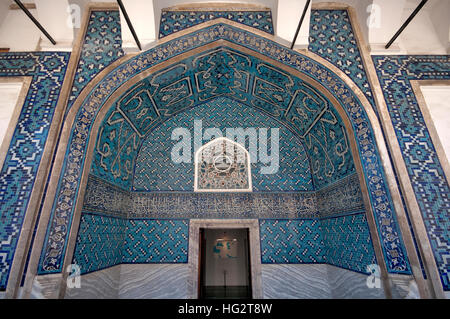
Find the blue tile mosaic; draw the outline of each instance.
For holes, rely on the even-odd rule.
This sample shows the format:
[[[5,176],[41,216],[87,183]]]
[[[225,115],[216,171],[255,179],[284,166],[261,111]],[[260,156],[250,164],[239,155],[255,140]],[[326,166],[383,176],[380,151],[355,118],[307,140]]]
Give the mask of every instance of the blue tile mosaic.
[[[285,218],[293,219],[326,217],[351,214],[364,211],[364,205],[357,174],[353,174],[328,187],[315,192],[263,192],[241,193],[204,193],[182,192],[129,192],[118,188],[92,175],[89,177],[84,198],[83,209],[87,211],[101,212],[113,216],[136,218],[170,219],[177,218]]]
[[[267,219],[265,220],[260,220],[261,259],[261,263],[320,263],[324,262],[323,253],[324,253],[322,235],[320,227],[320,222],[318,219],[274,220]]]
[[[80,266],[82,274],[88,273],[123,263],[186,263],[188,254],[188,235],[189,221],[183,220],[126,219],[83,211],[80,223],[73,262]]]
[[[233,193],[182,193],[176,192],[158,193],[150,192],[142,193],[132,192],[132,210],[128,217],[157,218],[218,218],[223,219],[230,218],[234,219],[245,218],[313,218],[318,216],[316,205],[315,193],[309,192],[287,192],[275,193],[271,192]]]
[[[259,161],[251,164],[253,191],[307,191],[313,189],[308,157],[300,139],[278,122],[266,115],[242,104],[227,98],[219,98],[179,114],[164,123],[151,132],[144,140],[137,156],[132,190],[137,191],[194,191],[194,163],[192,150],[190,163],[174,163],[171,157],[171,150],[179,140],[171,140],[171,134],[175,128],[187,128],[194,138],[194,121],[202,120],[203,131],[209,128],[219,128],[225,137],[227,128],[242,128],[251,134],[246,139],[246,145],[247,151],[258,146],[258,130],[266,128],[270,132],[271,127],[279,129],[279,170],[273,174],[261,174],[261,168],[270,165]],[[267,153],[272,154],[270,139],[267,144]],[[210,139],[202,141],[204,145]],[[191,145],[193,148],[194,142],[193,137]],[[254,135],[250,129],[255,129]],[[97,172],[93,166],[93,173]]]
[[[20,232],[38,168],[40,163],[48,133],[60,92],[70,54],[65,52],[35,52],[31,53],[0,53],[0,77],[17,76],[29,76],[33,78],[19,117],[0,175],[0,290],[6,289],[8,278]]]
[[[270,125],[275,128],[283,126],[303,141],[312,167],[314,184],[319,188],[355,172],[354,165],[348,139],[342,121],[328,99],[321,93],[299,78],[292,76],[268,63],[227,48],[220,48],[207,51],[179,62],[175,65],[162,70],[139,82],[122,95],[107,114],[99,131],[92,173],[123,188],[128,189],[132,180],[134,164],[137,176],[144,170],[136,159],[138,151],[143,158],[153,146],[159,156],[158,163],[150,163],[149,174],[143,175],[146,184],[152,181],[166,185],[150,185],[147,190],[188,190],[192,189],[193,165],[175,164],[167,160],[167,152],[174,143],[168,139],[173,130],[169,126],[174,121],[178,121],[173,128],[179,127],[191,129],[195,121],[189,119],[204,119],[205,123],[223,129],[226,125],[217,125],[222,121],[231,127],[262,127],[258,120],[263,118],[262,112],[271,117]],[[256,181],[256,190],[307,190],[312,187],[304,184],[309,181],[308,175],[305,171],[306,157],[302,157],[300,167],[296,169],[283,170],[284,178],[276,179],[282,175],[262,176],[263,181]],[[139,151],[142,141],[155,139],[153,130],[174,116],[207,101],[220,98],[217,102],[204,105],[201,110],[215,106],[211,111],[191,115],[194,111],[187,112],[187,120],[182,121],[180,116],[168,124],[164,124],[156,133],[163,133],[163,144],[143,145],[144,151]],[[286,145],[283,154],[286,158],[284,165],[286,169],[291,159],[298,163],[294,155],[301,152],[300,148]],[[136,190],[146,190],[141,181],[137,180],[134,185]],[[176,180],[177,185],[173,186],[173,176],[186,175],[186,179]],[[245,104],[259,112],[244,108]],[[229,115],[234,121],[227,120],[225,115]],[[292,141],[296,139],[291,134],[288,138]],[[156,168],[161,174],[155,176]],[[233,102],[223,97],[233,98]],[[169,179],[159,177],[168,175]],[[288,155],[290,151],[294,151],[293,155]],[[261,169],[255,164],[253,168]],[[232,109],[226,105],[236,107]],[[140,116],[143,111],[146,115]]]
[[[88,211],[92,211],[118,217],[126,218],[131,210],[131,193],[90,174],[87,184],[83,204],[83,210]]]
[[[363,273],[370,273],[366,267],[377,263],[366,218],[364,213],[320,219],[295,219],[291,220],[275,219],[260,219],[261,255],[262,262],[271,264],[284,263],[325,263]]]
[[[371,273],[366,268],[368,265],[377,264],[374,250],[366,218],[365,213],[322,219],[320,221],[324,245],[324,259],[326,263],[340,267],[364,273]]]
[[[374,111],[377,112],[373,95],[366,72],[358,45],[357,39],[354,33],[347,10],[312,10],[311,15],[309,45],[309,50],[317,54],[332,63],[352,79],[366,96],[373,107]]]
[[[173,33],[177,32],[204,22],[219,18],[224,18],[268,33],[274,35],[271,11],[270,10],[262,11],[177,11],[163,10],[161,14],[159,38],[162,38]]]
[[[450,189],[418,104],[410,84],[410,80],[450,79],[450,56],[372,56],[382,88],[384,96],[408,172],[429,238],[444,290],[450,291],[450,226]]]
[[[188,259],[188,240],[189,220],[162,220],[140,219],[129,219],[127,225],[127,232],[123,250],[123,263],[187,263]]]
[[[80,266],[81,274],[87,273],[116,265],[121,263],[123,246],[126,235],[127,219],[113,217],[100,214],[95,214],[87,212],[83,212],[81,217],[77,240],[73,259],[73,263]]]
[[[323,188],[316,192],[317,202],[317,208],[320,218],[323,218],[331,216],[351,214],[365,211],[364,203],[357,173],[354,174],[342,179]]]
[[[100,107],[115,89],[131,77],[155,64],[186,51],[220,39],[230,41],[297,69],[320,83],[336,97],[347,113],[354,129],[357,140],[370,199],[382,246],[383,252],[389,272],[400,273],[410,273],[410,268],[394,214],[393,207],[385,180],[373,133],[364,110],[351,89],[329,70],[311,59],[266,39],[246,31],[224,24],[217,24],[162,44],[129,60],[106,76],[90,93],[82,106],[75,123],[87,123],[82,125],[75,125],[68,143],[66,159],[64,164],[46,241],[44,245],[39,268],[42,273],[60,272],[62,265],[61,261],[65,254],[67,235],[66,229],[70,229],[73,204],[77,191],[72,192],[73,196],[65,196],[65,190],[78,189],[83,154],[89,135],[92,120]],[[239,74],[239,86],[235,87],[226,86],[230,78],[221,76],[217,89],[208,88],[207,81],[198,83],[202,89],[202,98],[222,94],[233,94],[237,100],[245,97],[246,76],[237,64],[232,73],[227,72],[228,75]],[[180,94],[191,87],[185,81],[172,86],[172,96],[157,85],[155,96],[159,102],[164,95],[167,107],[157,109],[163,114],[171,113],[189,105],[189,99],[179,100]],[[219,70],[228,63],[246,63],[246,57],[237,53],[229,55],[225,53],[212,60]],[[260,82],[259,90],[254,91],[263,99],[277,105],[280,98],[285,100],[287,92],[262,95],[265,83]],[[261,67],[258,71],[271,75],[274,80],[285,87],[286,78],[268,67]],[[136,136],[148,129],[148,123],[140,123],[132,129]],[[196,60],[204,64],[199,69],[207,73],[208,60]],[[295,123],[300,131],[305,123]],[[50,251],[55,258],[48,258]],[[182,66],[178,72],[184,72]],[[130,112],[125,107],[123,112]],[[311,110],[318,111],[317,106]],[[70,170],[66,168],[70,162]],[[153,84],[158,83],[156,78]],[[58,247],[56,250],[50,247]]]
[[[72,90],[66,109],[66,113],[68,112],[76,99],[87,84],[101,71],[116,60],[124,55],[122,48],[121,31],[120,16],[118,11],[91,11],[85,36],[82,44],[79,61],[77,67],[73,83]]]

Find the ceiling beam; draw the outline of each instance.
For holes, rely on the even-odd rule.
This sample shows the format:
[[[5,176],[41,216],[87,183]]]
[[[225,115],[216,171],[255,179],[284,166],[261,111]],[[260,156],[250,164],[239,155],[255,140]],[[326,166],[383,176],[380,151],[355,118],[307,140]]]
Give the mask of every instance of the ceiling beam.
[[[137,36],[133,26],[130,20],[127,12],[123,4],[122,0],[117,0],[118,3],[121,11],[124,16],[128,26],[139,49],[139,50],[143,51],[142,50],[141,44]]]
[[[308,9],[310,5],[311,0],[307,0],[307,1],[303,10],[303,12],[301,18],[300,18],[298,26],[291,45],[290,49],[293,49],[294,45],[296,41],[302,24]]]
[[[30,12],[24,5],[20,0],[14,0],[15,2],[18,6],[32,21],[41,31],[53,45],[56,45],[56,42],[45,29],[34,17]]]
[[[422,8],[428,1],[429,0],[422,0],[421,2],[412,13],[395,34],[387,44],[386,43],[385,49],[388,49],[397,38],[403,31],[413,19]]]

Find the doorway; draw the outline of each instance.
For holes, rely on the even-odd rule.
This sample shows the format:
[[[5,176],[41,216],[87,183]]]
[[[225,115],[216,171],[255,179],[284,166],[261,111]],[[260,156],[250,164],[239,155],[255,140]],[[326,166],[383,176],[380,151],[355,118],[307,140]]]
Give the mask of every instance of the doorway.
[[[224,229],[200,228],[199,241],[199,290],[198,295],[200,299],[225,299],[229,298],[238,299],[247,299],[252,298],[252,293],[250,263],[249,238],[249,228]]]

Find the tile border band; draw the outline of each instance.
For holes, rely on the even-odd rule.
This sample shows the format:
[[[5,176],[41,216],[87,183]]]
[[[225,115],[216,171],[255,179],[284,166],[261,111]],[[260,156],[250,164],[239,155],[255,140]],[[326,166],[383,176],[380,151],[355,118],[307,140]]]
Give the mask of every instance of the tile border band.
[[[401,154],[401,150],[396,138],[388,110],[383,97],[380,84],[377,77],[374,64],[370,56],[368,47],[361,30],[355,9],[348,5],[337,3],[329,2],[327,3],[318,3],[313,9],[334,9],[347,10],[356,38],[358,47],[361,53],[363,64],[366,70],[369,84],[372,90],[376,107],[380,116],[380,120],[376,119],[377,124],[381,122],[380,131],[384,130],[386,137],[381,134],[380,139],[383,140],[382,146],[378,145],[384,168],[386,173],[386,177],[398,220],[399,225],[407,252],[409,257],[413,274],[418,286],[421,297],[426,298],[431,298],[431,292],[427,283],[423,276],[419,260],[412,237],[407,218],[407,212],[405,211],[395,177],[394,167],[398,171],[395,161],[403,161],[403,157],[396,155]],[[393,156],[394,166],[393,168],[390,157],[386,147],[388,147],[393,154],[398,154]],[[403,181],[399,175],[400,183],[409,183],[412,192],[411,180]],[[436,274],[437,272],[437,266],[435,265]],[[440,279],[438,273],[439,284],[440,286]],[[392,140],[396,142],[391,145]]]
[[[54,159],[58,144],[61,139],[64,124],[63,119],[70,95],[77,68],[81,55],[81,48],[83,44],[88,25],[90,15],[92,11],[114,10],[118,10],[117,4],[111,3],[106,3],[94,2],[86,4],[81,26],[76,37],[67,67],[65,76],[58,101],[55,110],[39,168],[36,175],[36,181],[33,187],[28,207],[25,216],[25,223],[30,216],[36,219],[42,201],[44,201],[43,194],[44,188],[48,180],[50,174],[56,167],[51,167],[52,159]],[[23,297],[27,299],[30,295],[40,255],[39,249],[35,250],[38,246],[42,246],[43,239],[41,235],[42,229],[47,230],[48,220],[46,214],[42,213],[38,222],[35,239],[31,247],[28,247],[27,251],[31,249],[31,254],[23,288],[24,290]],[[7,298],[14,298],[18,296],[19,284],[13,288],[8,285],[7,290]],[[11,272],[25,262],[26,255],[18,260],[14,259]],[[31,234],[22,232],[19,239],[19,244],[26,238],[31,241]],[[34,221],[31,230],[35,227],[36,220]],[[17,279],[16,281],[21,282]]]

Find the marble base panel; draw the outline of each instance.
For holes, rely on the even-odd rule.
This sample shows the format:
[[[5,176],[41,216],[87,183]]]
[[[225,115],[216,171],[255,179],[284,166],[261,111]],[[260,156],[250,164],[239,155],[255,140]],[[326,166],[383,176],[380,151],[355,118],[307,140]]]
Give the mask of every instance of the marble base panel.
[[[374,299],[385,298],[383,287],[377,288],[369,288],[367,285],[367,281],[368,275],[363,274],[351,271],[330,265],[326,265],[327,269],[327,276],[332,299]]]
[[[368,276],[366,275],[333,266],[325,264],[284,264],[268,265],[262,265],[262,274],[263,292],[264,298],[273,299],[326,299],[330,298],[343,299],[371,299],[386,298],[382,287],[369,289],[366,284]]]
[[[116,299],[119,295],[119,289],[121,269],[121,265],[108,268],[87,274],[81,276],[81,288],[67,288],[65,296],[66,299]]]
[[[263,296],[268,299],[327,299],[332,297],[330,290],[329,282],[327,276],[327,265],[323,264],[264,264],[262,267],[262,274]]]
[[[123,264],[87,274],[81,276],[81,288],[67,288],[65,296],[66,299],[140,299],[150,299],[154,298],[165,299],[169,299],[173,298],[184,299],[188,297],[187,287],[188,277],[188,268],[187,264]]]
[[[184,299],[188,298],[188,288],[187,284],[189,275],[188,264],[122,264],[121,269],[119,293],[119,298],[128,299],[135,299],[139,298],[146,299],[151,299],[155,298],[162,299]]]
[[[188,281],[190,274],[188,264],[123,264],[81,276],[81,288],[67,289],[65,298],[86,299],[118,298],[123,299],[184,299],[189,298]],[[262,290],[263,298],[270,299],[371,299],[386,298],[382,287],[369,289],[366,283],[369,276],[326,264],[262,264],[261,268]]]

